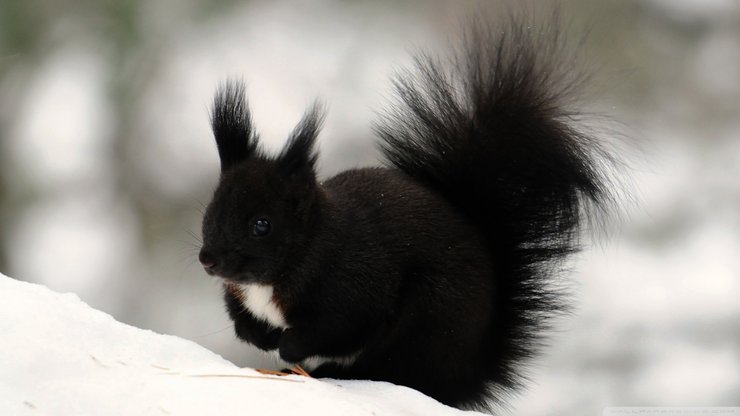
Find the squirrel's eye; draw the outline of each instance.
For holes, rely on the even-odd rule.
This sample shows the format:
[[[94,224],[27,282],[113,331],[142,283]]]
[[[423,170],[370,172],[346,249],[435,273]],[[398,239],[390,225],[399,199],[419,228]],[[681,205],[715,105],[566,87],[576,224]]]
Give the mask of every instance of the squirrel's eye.
[[[253,233],[255,236],[262,237],[268,235],[271,230],[271,225],[269,221],[265,218],[258,218],[255,222],[253,228]]]

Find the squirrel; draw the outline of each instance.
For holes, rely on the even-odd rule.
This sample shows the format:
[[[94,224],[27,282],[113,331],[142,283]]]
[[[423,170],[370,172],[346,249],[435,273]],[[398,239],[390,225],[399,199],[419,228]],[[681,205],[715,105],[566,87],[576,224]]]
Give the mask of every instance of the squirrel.
[[[277,155],[268,155],[261,147],[249,111],[243,82],[232,79],[218,85],[210,117],[220,160],[221,178],[203,217],[200,261],[207,274],[223,278],[225,303],[239,338],[265,351],[277,351],[286,362],[304,364],[315,378],[378,380],[408,386],[449,405],[464,408],[489,408],[523,383],[522,366],[539,350],[552,318],[569,306],[555,280],[568,256],[578,250],[585,219],[608,205],[613,193],[606,170],[611,156],[602,142],[577,126],[577,112],[570,108],[578,82],[557,25],[535,26],[515,19],[502,27],[477,23],[467,31],[463,43],[448,61],[423,53],[416,56],[414,66],[392,79],[398,98],[375,125],[385,164],[381,167],[351,169],[319,182],[315,144],[324,117],[321,105],[310,106]]]

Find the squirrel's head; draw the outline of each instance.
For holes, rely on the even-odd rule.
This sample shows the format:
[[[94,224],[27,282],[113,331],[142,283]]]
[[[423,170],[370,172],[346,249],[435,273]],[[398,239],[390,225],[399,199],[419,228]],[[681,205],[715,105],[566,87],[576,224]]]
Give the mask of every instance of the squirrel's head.
[[[203,246],[198,257],[207,273],[239,282],[269,283],[278,276],[280,266],[287,259],[299,254],[308,242],[313,228],[319,219],[319,191],[314,168],[317,156],[313,148],[322,119],[319,107],[314,104],[290,135],[285,146],[276,157],[267,156],[260,150],[257,136],[253,130],[242,83],[231,81],[221,86],[215,96],[211,122],[221,162],[221,180],[206,211],[202,223]]]

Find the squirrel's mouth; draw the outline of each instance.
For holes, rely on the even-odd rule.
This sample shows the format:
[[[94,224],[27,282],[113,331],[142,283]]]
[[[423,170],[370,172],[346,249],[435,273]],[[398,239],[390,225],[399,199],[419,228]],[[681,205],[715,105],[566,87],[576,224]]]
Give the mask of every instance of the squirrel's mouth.
[[[245,283],[262,283],[267,281],[269,263],[266,259],[257,257],[240,255],[238,259],[230,258],[222,253],[215,253],[204,247],[199,254],[199,260],[205,272],[209,275],[223,279],[228,282]]]
[[[232,275],[227,276],[222,274],[216,273],[210,275],[218,277],[224,280],[226,284],[237,284],[254,283],[263,284],[268,283],[272,280],[269,277],[269,273],[265,271],[247,270],[249,271],[241,271]]]

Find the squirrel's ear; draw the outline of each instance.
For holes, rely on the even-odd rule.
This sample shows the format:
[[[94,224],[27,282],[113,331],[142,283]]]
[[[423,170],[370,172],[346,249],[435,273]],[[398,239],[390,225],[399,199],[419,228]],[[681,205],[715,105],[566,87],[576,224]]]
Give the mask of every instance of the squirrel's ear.
[[[314,171],[314,167],[317,159],[317,154],[314,148],[315,142],[323,121],[323,106],[317,102],[312,105],[306,112],[301,120],[290,135],[286,144],[277,158],[276,162],[278,171],[286,176],[290,176],[301,173],[309,173],[313,175]]]
[[[221,172],[225,172],[246,159],[259,153],[257,136],[253,129],[252,122],[245,94],[245,86],[243,81],[230,79],[220,85],[216,92],[211,113],[211,124],[216,142],[221,163]]]

